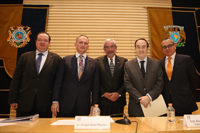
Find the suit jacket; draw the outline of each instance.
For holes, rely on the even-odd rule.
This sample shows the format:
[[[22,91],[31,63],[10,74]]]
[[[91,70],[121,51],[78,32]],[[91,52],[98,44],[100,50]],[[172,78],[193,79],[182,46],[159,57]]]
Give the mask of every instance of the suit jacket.
[[[129,109],[128,107],[129,116],[133,116],[136,117],[140,116],[144,116],[143,112],[141,108],[140,102],[139,102],[138,98],[144,96],[148,93],[151,97],[153,101],[154,100],[161,94],[163,87],[163,74],[159,61],[152,59],[147,57],[147,64],[146,69],[145,80],[142,75],[141,70],[138,63],[137,58],[131,60],[125,63],[125,67],[124,84],[126,90],[128,91],[129,95]]]
[[[34,100],[35,95],[37,95],[37,107],[36,107],[38,112],[46,112],[46,111],[51,109],[52,99],[52,94],[56,73],[62,60],[62,58],[61,57],[54,53],[48,52],[48,54],[44,65],[42,69],[39,74],[40,75],[37,74],[36,65],[36,59],[35,61],[36,55],[36,51],[30,51],[32,52],[27,52],[21,55],[21,57],[20,57],[14,73],[13,78],[11,82],[10,89],[9,103],[18,103],[18,110],[20,111],[29,112],[32,108]]]
[[[98,57],[97,59],[99,66],[100,85],[100,95],[99,104],[102,105],[107,106],[111,106],[113,105],[117,107],[122,108],[126,105],[126,100],[125,91],[126,93],[124,86],[124,66],[127,59],[126,59],[122,57],[116,56],[115,59],[115,65],[113,77],[112,78],[111,73],[109,65],[107,56],[105,55],[106,56]],[[109,93],[115,92],[119,92],[117,93],[121,94],[121,98],[120,96],[115,102],[113,102],[102,96],[105,92],[111,92]]]
[[[57,74],[55,86],[54,85],[53,101],[59,101],[59,112],[65,113],[67,114],[71,112],[75,104],[76,103],[77,103],[77,107],[79,114],[84,115],[89,115],[90,111],[90,107],[91,105],[90,101],[91,91],[92,93],[92,105],[98,103],[99,89],[99,79],[98,62],[95,60],[87,56],[85,62],[85,64],[84,71],[80,80],[81,81],[78,80],[77,63],[77,59],[74,54],[70,56],[68,56],[64,57],[59,70]]]
[[[170,102],[172,102],[176,112],[181,113],[190,113],[195,110],[197,110],[197,106],[194,98],[194,94],[196,90],[198,83],[198,76],[195,69],[194,64],[192,60],[189,56],[185,55],[176,54],[174,63],[171,81],[168,79],[165,68],[165,58],[161,59],[160,61],[162,68],[163,72],[164,86],[162,93],[166,103],[167,104]],[[171,101],[170,98],[170,94],[171,96]],[[170,93],[171,91],[171,95]]]

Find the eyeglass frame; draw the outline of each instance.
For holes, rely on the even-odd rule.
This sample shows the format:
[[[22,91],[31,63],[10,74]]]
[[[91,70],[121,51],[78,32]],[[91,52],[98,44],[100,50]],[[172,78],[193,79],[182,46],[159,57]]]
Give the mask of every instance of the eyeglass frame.
[[[104,49],[110,49],[111,48],[112,49],[116,47],[116,45],[113,45],[109,46],[104,46]]]
[[[168,48],[169,49],[170,48],[175,44],[173,43],[174,44],[169,44],[166,46],[162,46],[162,50],[163,48],[164,50]]]

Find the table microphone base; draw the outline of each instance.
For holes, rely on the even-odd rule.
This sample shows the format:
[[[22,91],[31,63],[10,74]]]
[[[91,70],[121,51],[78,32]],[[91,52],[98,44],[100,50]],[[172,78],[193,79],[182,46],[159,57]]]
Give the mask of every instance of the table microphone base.
[[[129,119],[125,118],[123,119],[114,121],[116,122],[116,123],[129,125],[131,124],[131,121]]]

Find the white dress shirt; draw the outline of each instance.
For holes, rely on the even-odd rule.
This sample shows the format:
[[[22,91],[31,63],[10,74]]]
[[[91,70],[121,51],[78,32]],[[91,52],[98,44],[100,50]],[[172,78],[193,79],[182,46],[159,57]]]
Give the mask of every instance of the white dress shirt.
[[[113,65],[115,66],[115,54],[113,58],[112,57],[113,61]],[[110,59],[112,58],[107,57],[108,59],[108,64],[110,65],[111,60]]]

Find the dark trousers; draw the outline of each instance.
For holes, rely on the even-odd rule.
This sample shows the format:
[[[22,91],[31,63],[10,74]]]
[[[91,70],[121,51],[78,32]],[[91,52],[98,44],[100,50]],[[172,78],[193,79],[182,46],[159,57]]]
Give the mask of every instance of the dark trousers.
[[[101,111],[101,113],[99,114],[104,115],[111,115],[111,117],[122,117],[123,116],[122,112],[123,114],[124,107],[118,107],[111,105],[113,106],[107,106],[99,105],[99,107]]]
[[[33,106],[30,112],[25,112],[17,110],[17,117],[28,116],[32,115],[39,114],[39,118],[52,118],[52,113],[50,108],[48,111],[44,112],[38,112],[37,109],[36,102],[37,96],[35,95]]]

